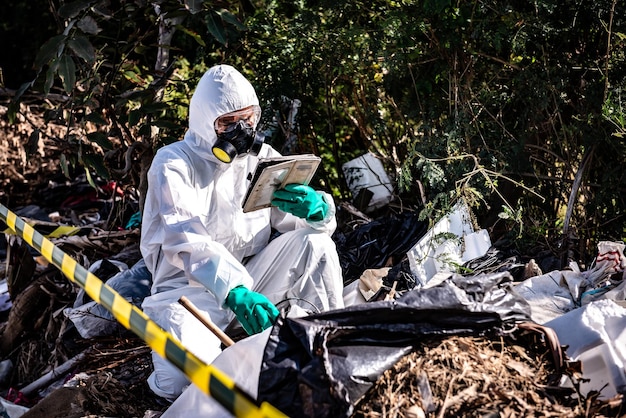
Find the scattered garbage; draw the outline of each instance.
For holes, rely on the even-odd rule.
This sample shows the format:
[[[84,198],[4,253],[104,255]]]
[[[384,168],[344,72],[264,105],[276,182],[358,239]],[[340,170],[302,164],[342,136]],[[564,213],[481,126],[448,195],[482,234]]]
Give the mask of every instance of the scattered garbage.
[[[7,418],[18,418],[24,415],[28,410],[28,408],[18,405],[4,399],[0,398],[0,417]]]
[[[582,363],[582,373],[585,379],[580,384],[580,389],[582,393],[597,391],[600,399],[610,399],[621,393],[626,393],[626,309],[609,299],[592,302],[582,307],[573,310],[544,324],[556,332],[561,342],[566,348],[566,353],[571,359]],[[566,386],[570,382],[561,382]]]
[[[614,298],[618,301],[624,301],[624,278],[623,273],[626,266],[626,258],[624,254],[624,243],[603,241],[598,244],[598,254],[594,264],[589,270],[581,271],[576,263],[570,263],[570,270],[555,270],[539,276],[532,277],[518,284],[515,290],[528,301],[532,308],[532,318],[535,322],[543,324],[587,303],[600,298]]]
[[[268,402],[291,416],[316,417],[374,417],[393,410],[405,415],[463,416],[465,409],[510,416],[603,414],[614,417],[626,407],[626,293],[624,243],[601,241],[595,261],[586,271],[572,262],[567,269],[542,272],[533,259],[524,261],[492,243],[486,230],[475,228],[468,205],[461,202],[431,228],[408,211],[372,219],[354,229],[334,234],[344,274],[344,309],[312,315],[295,307],[267,332],[241,339],[225,348],[213,363],[257,400]],[[132,415],[149,418],[233,416],[217,402],[192,385],[172,404],[159,399],[145,384],[152,367],[149,347],[126,333],[111,314],[71,284],[13,236],[0,247],[5,253],[7,278],[0,278],[0,312],[3,316],[0,367],[0,416],[46,417],[59,404],[66,406],[57,416],[122,415],[132,409]],[[140,213],[133,206],[120,221],[127,227],[104,234],[98,227],[109,203],[92,197],[77,202],[65,193],[63,201],[77,211],[96,203],[98,212],[72,216],[80,221],[74,232],[61,228],[60,215],[32,205],[22,209],[42,231],[59,232],[55,242],[136,307],[149,293],[151,278],[137,250]],[[354,175],[351,191],[362,198],[360,209],[370,214],[390,202],[393,189],[377,158],[366,155],[344,168]],[[193,348],[201,355],[202,343]]]
[[[505,242],[499,242],[492,245],[484,255],[470,260],[464,263],[461,267],[460,274],[467,275],[472,275],[482,273],[486,274],[506,271],[510,273],[516,282],[522,281],[529,278],[543,274],[540,268],[532,258],[525,261],[516,250],[509,248]]]
[[[86,293],[81,289],[72,308],[66,308],[63,312],[72,322],[77,329],[82,338],[90,338],[109,335],[123,328],[115,319],[109,311],[93,300],[85,301]],[[130,269],[123,263],[113,261],[121,270],[105,282],[120,295],[135,306],[140,307],[145,297],[149,296],[152,283],[152,278],[142,258]],[[99,260],[100,263],[95,263],[89,270],[93,273],[104,262],[112,262],[108,260]]]

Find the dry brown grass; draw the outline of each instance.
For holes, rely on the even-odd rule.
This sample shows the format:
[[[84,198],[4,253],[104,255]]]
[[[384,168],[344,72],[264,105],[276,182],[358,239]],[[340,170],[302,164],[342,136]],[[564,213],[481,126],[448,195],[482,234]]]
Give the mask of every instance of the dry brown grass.
[[[494,340],[481,337],[451,337],[443,339],[426,341],[420,348],[408,355],[387,371],[357,405],[353,417],[365,418],[472,417],[559,417],[622,416],[619,398],[611,404],[598,401],[593,395],[587,398],[577,397],[573,391],[557,387],[555,368],[548,351],[538,338],[533,340],[505,338]]]

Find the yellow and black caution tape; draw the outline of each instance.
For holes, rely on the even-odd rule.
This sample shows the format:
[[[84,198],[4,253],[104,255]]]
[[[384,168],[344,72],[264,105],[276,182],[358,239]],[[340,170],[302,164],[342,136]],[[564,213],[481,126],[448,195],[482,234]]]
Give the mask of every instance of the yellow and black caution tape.
[[[86,228],[67,225],[61,225],[54,223],[31,219],[22,217],[25,222],[30,225],[38,232],[48,238],[58,238],[64,236],[69,236],[76,235],[82,232],[83,233],[87,232],[90,228]],[[5,225],[0,225],[1,232],[7,234],[16,234],[13,230]]]
[[[67,278],[76,283],[95,301],[111,312],[118,322],[135,333],[150,347],[185,373],[192,382],[208,395],[215,399],[236,417],[286,417],[283,413],[267,402],[259,403],[248,394],[236,386],[232,380],[214,366],[206,364],[182,346],[180,342],[162,328],[136,307],[57,247],[40,233],[0,203],[0,220],[4,221],[14,232],[39,252],[50,262],[60,269]]]

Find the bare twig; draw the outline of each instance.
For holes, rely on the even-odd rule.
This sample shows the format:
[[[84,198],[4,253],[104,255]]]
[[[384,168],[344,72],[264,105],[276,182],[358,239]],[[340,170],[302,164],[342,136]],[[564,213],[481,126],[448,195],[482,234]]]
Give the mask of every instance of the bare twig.
[[[499,63],[505,66],[509,67],[513,69],[518,70],[520,69],[520,67],[516,65],[496,57],[492,56],[479,52],[473,52],[477,55],[491,60]]]
[[[141,141],[134,141],[128,148],[125,153],[125,164],[124,168],[120,169],[110,169],[112,173],[122,176],[124,176],[130,172],[132,165],[132,156],[135,150],[137,150],[141,153],[147,149],[148,149],[148,145],[147,145]]]
[[[604,76],[605,82],[604,88],[603,101],[606,101],[608,95],[609,81],[609,64],[611,52],[611,44],[612,28],[613,20],[615,12],[615,7],[618,0],[613,0],[610,15],[608,28],[607,32],[607,50],[605,60],[605,72]]]
[[[565,240],[567,240],[569,236],[570,222],[572,216],[574,205],[577,200],[578,191],[582,182],[583,176],[587,168],[589,161],[591,161],[596,146],[595,144],[590,148],[588,149],[583,158],[574,179],[565,215],[563,229],[563,239],[565,244]],[[567,248],[564,244],[563,248]],[[563,264],[566,262],[563,259]]]

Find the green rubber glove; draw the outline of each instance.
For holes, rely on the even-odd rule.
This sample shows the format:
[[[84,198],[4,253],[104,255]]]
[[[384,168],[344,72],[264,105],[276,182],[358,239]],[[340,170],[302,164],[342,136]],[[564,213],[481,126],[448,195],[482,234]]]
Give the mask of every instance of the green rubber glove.
[[[226,298],[225,305],[232,310],[248,335],[252,335],[261,332],[267,328],[272,326],[279,314],[278,309],[263,295],[259,293],[251,291],[243,286],[239,286],[232,289]]]
[[[313,221],[320,221],[324,219],[328,211],[328,205],[324,200],[321,194],[317,193],[314,189],[308,186],[299,184],[287,184],[284,189],[280,189],[274,192],[271,204],[277,207],[281,210],[292,214],[298,217]]]

